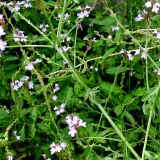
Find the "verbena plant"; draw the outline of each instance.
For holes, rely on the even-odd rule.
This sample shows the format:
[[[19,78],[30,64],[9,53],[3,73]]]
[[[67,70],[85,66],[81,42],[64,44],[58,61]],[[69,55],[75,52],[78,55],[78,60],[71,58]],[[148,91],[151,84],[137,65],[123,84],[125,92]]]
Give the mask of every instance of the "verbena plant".
[[[160,39],[160,25],[159,21],[160,3],[156,0],[144,1],[134,0],[112,0],[106,1],[90,0],[86,1],[74,0],[60,0],[54,1],[50,0],[20,1],[4,1],[0,2],[0,56],[1,65],[0,76],[1,77],[0,86],[0,159],[17,160],[23,159],[44,160],[54,159],[71,160],[121,160],[119,159],[130,160],[134,159],[141,160],[160,160],[160,100],[159,96],[160,84],[159,78],[160,72],[160,57],[159,53]]]

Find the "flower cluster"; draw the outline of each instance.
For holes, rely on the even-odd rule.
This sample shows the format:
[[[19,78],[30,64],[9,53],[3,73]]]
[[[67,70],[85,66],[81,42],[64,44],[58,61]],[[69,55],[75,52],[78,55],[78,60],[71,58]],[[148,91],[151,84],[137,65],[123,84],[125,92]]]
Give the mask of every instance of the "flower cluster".
[[[66,123],[68,124],[69,130],[69,136],[70,134],[72,138],[73,137],[78,133],[77,130],[81,127],[86,127],[86,122],[82,122],[84,121],[77,116],[75,115],[68,115],[66,118]]]
[[[138,12],[138,14],[135,18],[135,21],[139,22],[137,21],[142,21],[144,18],[142,14],[140,13],[142,12]]]
[[[26,42],[27,40],[27,36],[25,36],[24,31],[21,31],[17,29],[16,30],[13,34],[13,37],[16,43],[18,41],[22,42]]]
[[[91,38],[93,39],[88,39],[88,37],[85,37],[82,39],[88,42],[97,42],[96,37]]]
[[[70,20],[69,19],[70,15],[67,13],[64,14],[64,19],[66,20],[68,24],[70,24]],[[63,14],[58,14],[58,20],[61,19],[62,15]]]
[[[18,90],[24,85],[26,85],[29,89],[33,89],[34,87],[33,81],[29,81],[30,78],[27,76],[25,76],[19,80],[15,80],[14,82],[11,82],[11,87],[12,89],[17,91]]]
[[[53,91],[54,93],[58,91],[59,90],[60,90],[58,83],[57,85],[56,83],[53,89]]]
[[[56,113],[56,115],[60,115],[60,114],[65,112],[65,104],[63,102],[61,105],[57,107],[56,105],[54,109]]]
[[[159,2],[155,2],[157,3],[153,4],[152,12],[158,13],[160,8],[160,3]]]
[[[123,50],[119,53],[125,53],[130,61],[133,61],[134,57],[134,56],[139,55],[140,55],[142,59],[146,59],[147,57],[146,53],[142,50],[141,49],[137,49],[135,50],[133,51],[136,53],[132,54],[131,52],[134,52],[132,51],[125,51]]]
[[[134,56],[139,55],[139,53],[142,59],[146,59],[147,57],[146,53],[142,50],[141,49],[137,49],[136,51],[135,49],[135,53]]]
[[[63,46],[59,49],[63,52],[66,52],[72,48],[69,46]]]
[[[46,32],[48,27],[50,26],[47,24],[40,24],[40,30],[41,28],[42,32]]]
[[[4,2],[0,2],[0,5],[6,5],[6,4],[12,7],[12,9],[10,9],[11,12],[16,11],[18,11],[22,8],[31,8],[32,6],[32,4],[28,1],[30,0],[26,0],[22,1],[16,1],[18,2],[11,1],[8,3]]]
[[[1,37],[2,36],[6,34],[6,33],[3,28],[3,25],[5,22],[3,15],[4,14],[0,14],[0,39]],[[0,52],[5,50],[5,48],[7,44],[7,42],[2,40],[1,38],[0,40]]]
[[[69,14],[67,13],[65,13],[64,16],[65,19],[68,19],[69,18]],[[58,18],[59,20],[62,16],[62,14],[58,14]]]
[[[151,7],[151,12],[152,12],[157,14],[159,12],[160,8],[160,3],[158,2],[153,3],[152,1],[148,1],[144,4],[144,8],[146,8],[141,12],[139,11],[137,16],[135,17],[135,21],[141,21],[145,19],[146,15],[148,15],[148,11],[146,10],[149,10]]]
[[[88,9],[92,8],[91,7],[87,5],[80,13],[77,13],[78,20],[79,19],[83,19],[85,17],[89,17],[90,11]]]
[[[67,34],[64,33],[60,35],[60,36],[62,40],[61,42],[64,43],[65,42],[69,42],[71,40],[71,36],[70,38]],[[71,48],[68,44],[67,46],[62,44],[62,46],[58,48],[59,50],[59,52],[66,52],[70,50]]]
[[[82,12],[78,13],[77,14],[78,19],[81,19],[85,17],[89,17],[90,12],[86,10],[83,10],[85,11],[80,11]]]
[[[33,70],[35,65],[38,63],[42,62],[41,61],[40,59],[35,59],[37,60],[30,63],[27,65],[26,64],[25,70]]]
[[[58,153],[62,151],[61,150],[65,149],[67,146],[67,144],[63,142],[59,143],[61,144],[56,144],[53,142],[50,146],[50,150],[51,154],[54,154],[58,152]]]
[[[56,85],[54,86],[53,91],[54,95],[52,96],[52,100],[56,101],[57,100],[57,96],[55,94],[59,89],[60,91],[60,88],[58,84],[54,84]]]
[[[70,38],[67,34],[61,34],[62,42],[68,41],[67,42],[71,40],[71,36]]]

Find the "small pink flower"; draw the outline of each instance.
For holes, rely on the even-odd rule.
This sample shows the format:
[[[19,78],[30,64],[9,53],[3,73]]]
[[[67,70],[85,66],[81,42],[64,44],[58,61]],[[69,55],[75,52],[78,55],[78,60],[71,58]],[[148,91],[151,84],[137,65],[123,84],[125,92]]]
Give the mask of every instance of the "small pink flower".
[[[132,54],[128,52],[127,55],[129,60],[132,61],[133,61],[134,58]]]
[[[27,42],[27,36],[24,35],[24,31],[19,31],[21,30],[16,29],[15,33],[14,31],[13,37],[16,43],[18,41],[23,42]]]
[[[159,12],[160,7],[160,3],[157,2],[153,5],[152,12],[157,13]]]
[[[54,109],[56,113],[56,115],[60,115],[60,114],[65,112],[65,104],[64,103],[62,104],[58,107],[55,107]]]
[[[144,18],[141,13],[138,13],[137,17],[135,17],[135,21],[138,21],[136,22],[141,21],[144,19]]]
[[[54,93],[58,91],[59,89],[60,91],[59,85],[57,84],[55,84],[55,88],[54,86],[53,91]]]
[[[59,143],[61,144],[56,144],[53,142],[50,146],[50,150],[51,154],[57,153],[58,151],[58,153],[62,151],[61,150],[65,149],[67,146],[68,145],[63,142]]]
[[[70,129],[68,134],[72,137],[76,137],[75,136],[77,133],[77,131],[74,126],[69,128]]]
[[[82,12],[78,13],[77,14],[78,19],[81,19],[85,17],[89,17],[90,12],[86,10],[83,10],[85,11],[80,11]]]
[[[82,122],[84,121],[77,116],[75,115],[68,115],[66,118],[66,123],[68,124],[69,130],[68,134],[72,137],[73,137],[79,132],[77,130],[81,127],[86,127],[86,122]]]

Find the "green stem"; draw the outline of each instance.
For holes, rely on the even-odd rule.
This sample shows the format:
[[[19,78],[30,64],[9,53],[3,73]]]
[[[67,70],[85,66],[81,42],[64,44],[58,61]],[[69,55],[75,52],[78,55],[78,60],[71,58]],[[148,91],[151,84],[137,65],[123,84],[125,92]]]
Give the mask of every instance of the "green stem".
[[[63,25],[64,15],[66,9],[67,1],[68,0],[64,0],[64,3],[61,17],[59,21],[57,33],[57,38],[59,41],[60,38]]]
[[[142,154],[142,160],[144,160],[146,147],[147,146],[147,142],[150,128],[151,122],[153,111],[153,106],[151,106],[151,108],[149,118],[146,132],[144,144]]]
[[[76,44],[77,40],[78,27],[77,26],[76,30],[74,44],[74,68],[76,65],[76,46],[77,42]]]
[[[151,105],[151,109],[149,118],[146,132],[145,139],[143,147],[142,156],[142,160],[144,160],[146,147],[147,146],[148,136],[148,135],[150,128],[152,116],[153,108]],[[146,57],[146,81],[147,91],[149,91],[149,86],[148,71],[148,57]],[[147,50],[146,49],[148,44],[150,40],[151,39],[147,36],[146,35],[146,40],[145,51],[147,54]],[[149,23],[147,27],[149,29]],[[149,30],[148,31],[147,33],[149,33]]]

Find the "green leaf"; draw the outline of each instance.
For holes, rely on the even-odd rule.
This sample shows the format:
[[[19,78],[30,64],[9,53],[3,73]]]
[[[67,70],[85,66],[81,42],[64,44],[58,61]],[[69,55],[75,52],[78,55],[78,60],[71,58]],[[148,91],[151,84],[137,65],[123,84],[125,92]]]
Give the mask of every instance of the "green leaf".
[[[107,69],[107,73],[112,75],[113,74],[117,74],[125,72],[130,69],[126,67],[122,67],[118,66],[119,67],[115,67]]]
[[[145,115],[149,115],[151,107],[151,104],[148,104],[144,103],[142,107],[143,111],[143,112]]]
[[[119,31],[121,30],[117,31],[115,35],[115,39],[114,39],[118,44],[121,40],[121,31]]]
[[[133,103],[134,99],[135,98],[132,98],[130,94],[126,94],[128,95],[125,95],[123,101],[123,105],[127,105]]]
[[[4,133],[0,133],[0,138],[4,138]]]
[[[132,125],[133,126],[135,126],[136,123],[133,116],[128,112],[125,112],[125,116],[127,119]]]
[[[106,17],[102,19],[96,20],[98,19],[93,20],[93,24],[94,23],[98,25],[104,25],[109,27],[110,30],[113,25],[114,23],[115,25],[115,19],[113,17],[109,16],[107,17]]]
[[[25,129],[25,125],[23,125],[19,133],[20,133],[21,139],[24,140],[25,138],[25,131],[26,133]]]
[[[0,120],[2,120],[6,118],[6,116],[7,118],[9,114],[2,108],[1,110],[0,108]]]
[[[84,154],[85,155],[84,159],[90,160],[94,160],[95,158],[95,157],[94,153],[93,153],[91,148],[87,147],[86,149],[85,147]],[[74,160],[76,160],[75,158]]]
[[[111,130],[110,129],[106,129],[106,130],[100,132],[95,136],[99,137],[102,137],[109,133]]]
[[[7,64],[3,66],[3,70],[6,71],[13,70],[18,68],[18,65],[16,64]]]
[[[110,93],[111,89],[112,89],[112,93],[116,94],[114,95],[118,94],[123,93],[123,90],[119,87],[115,85],[114,87],[113,84],[106,82],[101,82],[99,86],[100,90],[108,94]],[[112,87],[113,87],[114,88],[112,88]]]
[[[71,98],[73,94],[73,89],[71,87],[67,87],[67,91],[65,99],[65,104],[67,104],[67,103]]]
[[[35,121],[39,113],[39,109],[38,111],[36,107],[35,106],[31,112],[31,117],[33,120],[34,121]]]
[[[36,125],[44,132],[49,133],[50,133],[50,129],[49,124],[44,124],[40,123]]]
[[[36,132],[35,123],[34,123],[30,125],[29,126],[30,130],[29,135],[31,138],[34,138]]]
[[[142,88],[140,87],[136,89],[134,90],[133,90],[131,94],[134,96],[138,97],[139,96],[144,96],[145,91],[146,93],[146,88],[144,87]]]
[[[114,52],[116,48],[114,47],[115,48],[111,48],[108,50],[107,51],[103,56],[103,60],[105,60],[108,56]]]
[[[85,95],[83,86],[78,83],[80,82],[75,82],[74,87],[74,94],[79,97],[83,97]]]
[[[143,98],[142,101],[146,101],[147,100],[151,97],[153,96],[154,97],[157,95],[160,89],[160,85],[157,86],[152,88],[151,88]]]
[[[10,56],[12,55],[8,56],[5,57],[5,61],[14,61],[18,59],[18,57],[14,56]]]
[[[121,114],[122,114],[123,110],[124,110],[124,106],[122,105],[117,105],[114,109],[115,114],[118,116]]]

